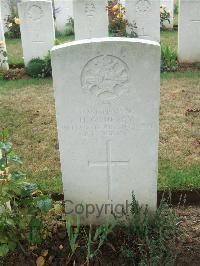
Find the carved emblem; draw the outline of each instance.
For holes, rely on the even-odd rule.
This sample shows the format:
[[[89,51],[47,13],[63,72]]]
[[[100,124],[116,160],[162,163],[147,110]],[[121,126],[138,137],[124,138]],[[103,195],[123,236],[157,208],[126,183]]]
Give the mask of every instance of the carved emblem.
[[[114,56],[108,55],[104,55],[106,56],[101,55],[90,60],[85,66],[82,71],[81,76],[82,89],[86,92],[96,96],[97,97],[102,100],[108,100],[108,101],[120,96],[123,93],[128,90],[129,71],[127,65],[119,58]]]
[[[35,22],[41,21],[40,20],[43,15],[43,11],[42,8],[36,5],[34,5],[30,7],[28,11],[28,18]]]
[[[86,0],[85,5],[85,12],[88,17],[92,17],[95,13],[95,11],[96,9],[94,0]]]
[[[148,0],[138,0],[136,4],[136,12],[141,14],[145,14],[146,13],[150,10],[151,6],[151,2]]]

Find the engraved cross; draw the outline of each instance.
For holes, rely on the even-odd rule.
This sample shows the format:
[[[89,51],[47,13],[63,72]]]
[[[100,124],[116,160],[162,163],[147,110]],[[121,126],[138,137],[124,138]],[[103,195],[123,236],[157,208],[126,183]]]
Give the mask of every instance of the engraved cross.
[[[108,191],[108,200],[111,200],[112,198],[112,167],[117,166],[128,166],[129,164],[129,160],[125,161],[116,160],[112,160],[112,154],[111,145],[111,141],[108,141],[106,144],[106,161],[102,161],[92,162],[88,161],[89,168],[90,167],[106,167],[107,169],[107,173]]]
[[[190,20],[195,23],[200,23],[200,19],[196,19],[198,20]]]
[[[147,37],[149,36],[145,34],[145,29],[143,25],[140,29],[141,32],[140,32],[139,36],[142,37]]]

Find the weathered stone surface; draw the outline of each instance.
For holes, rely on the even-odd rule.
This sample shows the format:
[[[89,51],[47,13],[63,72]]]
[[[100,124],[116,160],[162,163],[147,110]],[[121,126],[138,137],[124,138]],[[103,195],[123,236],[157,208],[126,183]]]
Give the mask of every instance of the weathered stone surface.
[[[182,0],[180,1],[179,10],[179,15],[178,48],[178,54],[179,60],[180,62],[191,63],[200,62],[200,7],[200,1],[198,0]]]
[[[2,20],[1,15],[1,5],[0,8],[0,69],[6,70],[10,69],[9,68],[7,60],[7,56],[6,45],[5,41],[4,32]]]
[[[39,57],[42,58],[47,55],[49,50],[53,47],[55,39],[55,33],[53,15],[52,5],[51,1],[45,1],[37,0],[35,1],[25,1],[18,4],[19,17],[21,22],[20,26],[22,42],[24,61],[26,65],[31,59]]]
[[[128,22],[132,24],[132,25],[136,24],[137,28],[135,31],[138,35],[138,37],[144,39],[148,40],[159,41],[160,39],[160,1],[158,0],[127,0],[126,2],[127,18]],[[129,26],[128,28],[128,32],[132,31],[131,30]]]
[[[156,209],[157,189],[157,167],[158,155],[159,121],[160,53],[159,43],[137,39],[120,38],[102,38],[72,42],[52,48],[52,61],[56,106],[58,132],[62,171],[62,175],[66,205],[66,210],[69,214],[72,210],[77,214],[82,203],[87,208],[86,204],[90,204],[90,216],[85,209],[81,216],[83,223],[101,223],[112,218],[111,209],[118,215],[123,204],[126,209],[126,201],[131,202],[132,190],[141,204],[148,204],[152,209]],[[98,210],[102,208],[101,216]]]
[[[66,30],[66,24],[68,23],[69,19],[69,18],[73,18],[73,0],[55,0],[54,3],[55,7],[56,23],[56,27],[58,31],[63,32]]]
[[[107,0],[74,0],[73,3],[74,16],[75,38],[77,40],[81,39],[85,39],[101,37],[107,37],[108,35],[108,23],[107,4]]]

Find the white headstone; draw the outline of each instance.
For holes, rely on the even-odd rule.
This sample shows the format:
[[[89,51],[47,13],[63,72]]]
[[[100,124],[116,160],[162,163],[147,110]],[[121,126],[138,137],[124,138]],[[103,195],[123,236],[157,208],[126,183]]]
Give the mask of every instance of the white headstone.
[[[120,0],[120,3],[125,7],[126,4],[126,0]]]
[[[181,0],[179,4],[179,17],[178,38],[178,54],[179,60],[180,62],[191,63],[200,62],[200,1],[198,0]]]
[[[73,0],[55,0],[54,3],[55,8],[56,22],[56,27],[58,31],[63,32],[65,31],[67,22],[68,22],[69,18],[73,18]]]
[[[9,68],[7,60],[7,56],[6,45],[5,41],[4,32],[3,25],[1,17],[1,5],[0,8],[0,69],[6,70],[10,69]]]
[[[103,37],[107,37],[108,35],[108,21],[107,4],[107,0],[74,0],[73,2],[74,18],[75,38],[76,40]]]
[[[37,0],[35,1],[28,1],[22,2],[18,4],[18,8],[19,16],[21,21],[20,26],[22,42],[23,52],[25,65],[32,59],[38,57],[42,58],[47,55],[49,50],[53,47],[55,39],[55,33],[53,16],[52,5],[51,1],[43,1]]]
[[[105,210],[105,204],[111,204],[115,213],[120,204],[126,205],[126,201],[131,202],[132,190],[141,204],[148,204],[152,209],[156,209],[157,189],[157,167],[158,155],[159,121],[160,53],[159,43],[131,38],[101,38],[88,40],[77,41],[54,47],[52,51],[52,61],[56,106],[57,120],[63,182],[67,213],[73,210],[76,214],[81,204],[93,204],[90,210],[94,208],[94,213],[88,216],[84,211],[82,215],[82,223],[100,223],[111,218],[110,209]],[[101,215],[98,218],[98,210],[103,208]]]
[[[160,0],[127,0],[126,2],[126,6],[127,18],[128,22],[132,24],[136,23],[137,28],[135,31],[138,35],[139,38],[156,41],[160,41]],[[128,28],[129,33],[130,32],[130,28]]]
[[[173,28],[174,14],[174,0],[160,0],[160,4],[165,6],[166,7],[166,11],[171,13],[170,20],[169,18],[170,22],[170,24],[167,20],[164,24],[165,27],[169,29],[172,29]]]
[[[11,13],[10,0],[0,0],[1,12],[2,22],[4,30],[5,33],[8,29],[6,25],[7,20],[9,16],[10,14],[11,16]]]

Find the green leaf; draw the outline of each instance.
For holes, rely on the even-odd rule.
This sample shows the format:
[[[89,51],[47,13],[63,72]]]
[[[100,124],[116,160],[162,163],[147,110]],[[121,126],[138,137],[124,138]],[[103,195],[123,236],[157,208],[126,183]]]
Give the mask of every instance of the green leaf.
[[[0,244],[0,257],[2,257],[6,256],[9,251],[8,245],[6,244]]]
[[[0,169],[1,171],[5,170],[6,165],[6,161],[5,158],[0,158]]]
[[[1,149],[7,152],[8,153],[11,151],[13,146],[12,143],[8,142],[4,142],[0,141],[0,149]]]
[[[0,131],[0,136],[2,139],[6,139],[9,135],[8,129],[4,129]]]
[[[12,178],[12,180],[16,181],[20,179],[21,178],[26,176],[27,175],[19,171],[13,171],[15,172],[11,172]]]
[[[32,218],[29,224],[29,229],[30,231],[26,234],[27,240],[30,242],[28,243],[35,244],[40,244],[42,240],[41,238],[40,231],[42,227],[42,225],[39,219],[33,218]]]
[[[40,220],[36,218],[32,218],[29,224],[29,227],[33,227],[31,228],[35,227],[36,227],[36,228],[41,226],[41,224]]]
[[[38,187],[36,184],[32,183],[24,183],[22,187],[22,193],[21,191],[22,197],[30,196],[34,191],[35,191],[39,188]]]
[[[53,203],[52,199],[48,198],[50,197],[44,196],[42,196],[36,199],[36,205],[40,210],[44,212],[48,212],[52,207],[53,209]]]
[[[8,247],[10,251],[14,251],[17,246],[17,243],[13,241],[9,241],[8,243]]]
[[[22,164],[22,162],[20,158],[16,155],[10,155],[12,156],[8,156],[8,160],[11,161],[16,162],[14,163]]]

